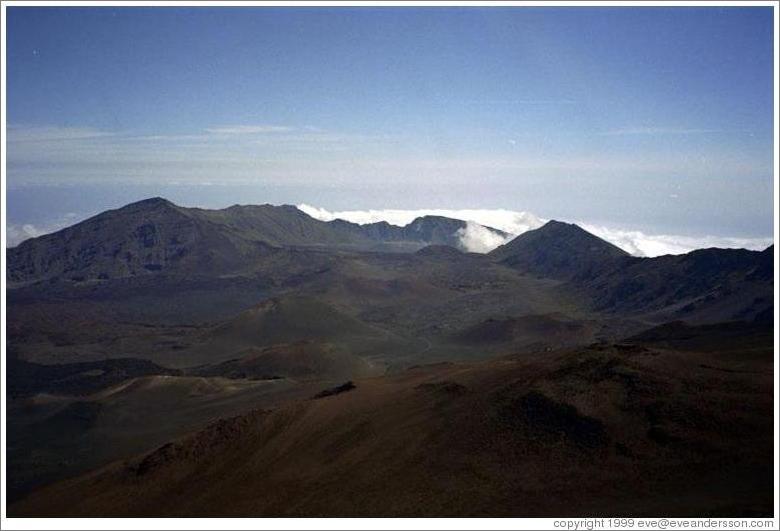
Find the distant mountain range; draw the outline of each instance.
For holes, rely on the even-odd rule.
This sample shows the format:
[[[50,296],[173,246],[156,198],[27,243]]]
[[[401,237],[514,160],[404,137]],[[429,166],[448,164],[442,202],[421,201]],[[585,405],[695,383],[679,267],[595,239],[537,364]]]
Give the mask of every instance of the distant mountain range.
[[[43,281],[88,282],[163,274],[178,277],[204,277],[247,276],[263,271],[285,275],[279,268],[291,269],[290,260],[300,267],[319,261],[333,262],[340,252],[406,253],[413,251],[428,261],[457,261],[465,221],[437,216],[421,216],[403,228],[383,222],[361,225],[342,220],[320,221],[292,206],[253,205],[214,210],[180,207],[162,198],[152,198],[105,212],[63,230],[26,241],[8,251],[8,281],[15,286]],[[526,232],[482,257],[528,275],[565,282],[569,293],[580,293],[595,310],[628,313],[671,312],[676,317],[740,318],[756,316],[772,304],[765,287],[772,280],[773,246],[762,252],[730,249],[703,249],[683,255],[637,258],[575,225],[552,220],[538,229]],[[315,258],[306,252],[327,252],[329,257]],[[496,229],[484,227],[505,239],[509,235]],[[288,254],[296,250],[305,254]]]
[[[770,290],[773,277],[773,245],[761,252],[742,249],[703,249],[680,255],[666,255],[653,258],[635,257],[573,224],[551,221],[541,228],[527,232],[491,252],[489,256],[510,267],[541,277],[566,281],[571,291],[590,301],[594,309],[625,314],[656,312],[712,321],[722,319],[756,317],[772,305]]]
[[[251,269],[251,264],[272,252],[274,248],[320,248],[362,251],[415,251],[428,245],[439,244],[464,249],[458,232],[466,227],[466,222],[439,216],[423,216],[402,227],[383,222],[361,225],[342,220],[320,221],[289,205],[278,206],[268,205],[234,206],[219,210],[180,207],[162,198],[152,198],[102,213],[63,230],[26,241],[8,251],[9,263],[8,278],[10,282],[28,282],[55,278],[77,280],[118,278],[160,272],[196,273],[210,275],[238,273]],[[497,229],[484,228],[504,238],[507,234]]]

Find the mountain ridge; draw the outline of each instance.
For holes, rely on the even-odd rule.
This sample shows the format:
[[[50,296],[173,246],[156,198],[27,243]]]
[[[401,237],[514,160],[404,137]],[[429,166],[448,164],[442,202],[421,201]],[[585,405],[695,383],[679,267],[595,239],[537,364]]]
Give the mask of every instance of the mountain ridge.
[[[316,247],[412,252],[428,245],[447,245],[462,247],[458,231],[466,226],[466,222],[443,217],[423,216],[402,227],[384,223],[361,225],[342,220],[326,222],[314,218],[292,205],[238,205],[216,210],[182,207],[160,197],[152,197],[109,210],[53,233],[30,239],[8,250],[9,263],[8,280],[15,283],[65,278],[76,281],[99,280],[169,271],[187,273],[198,267],[211,274],[239,274],[252,267],[250,263],[274,252],[274,248]],[[484,228],[504,238],[507,233],[488,227]]]
[[[590,273],[612,262],[628,258],[630,254],[614,245],[586,231],[577,225],[551,220],[541,227],[523,233],[512,240],[488,253],[490,257],[510,267],[541,276],[563,280],[567,280]]]
[[[157,196],[110,210],[58,232],[29,240],[8,251],[8,280],[13,288],[40,281],[86,283],[163,274],[173,278],[263,278],[266,285],[280,282],[291,288],[312,281],[329,271],[338,276],[349,270],[349,253],[416,251],[418,258],[445,270],[452,267],[478,268],[477,262],[458,251],[460,232],[467,222],[439,216],[421,216],[402,227],[383,222],[360,225],[339,219],[327,222],[316,220],[293,205],[236,205],[220,210],[181,207]],[[773,302],[764,294],[773,276],[773,245],[761,252],[736,249],[699,249],[686,254],[649,258],[635,257],[574,224],[551,220],[538,229],[528,231],[481,257],[522,274],[564,283],[563,290],[587,300],[594,311],[623,314],[658,314],[658,319],[688,319],[721,320],[751,318],[768,311]]]

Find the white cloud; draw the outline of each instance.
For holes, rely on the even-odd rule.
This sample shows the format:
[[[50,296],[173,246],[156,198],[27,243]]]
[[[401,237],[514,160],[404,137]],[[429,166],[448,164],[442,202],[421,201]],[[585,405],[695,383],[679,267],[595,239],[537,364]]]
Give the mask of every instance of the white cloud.
[[[495,232],[488,229],[482,225],[471,221],[467,221],[466,226],[458,230],[457,234],[464,249],[470,252],[481,253],[487,253],[500,246],[512,240],[515,236],[511,234],[505,237]]]
[[[721,248],[743,248],[753,250],[763,250],[774,242],[772,238],[738,238],[711,236],[691,236],[660,234],[647,234],[641,231],[617,229],[591,225],[586,223],[579,223],[582,228],[636,256],[646,256],[651,257],[669,254],[684,254],[696,249],[716,247]]]
[[[14,247],[23,241],[32,238],[51,232],[31,224],[24,224],[20,225],[12,224],[8,224],[6,228],[6,248]]]
[[[630,127],[611,130],[599,133],[606,136],[649,135],[688,135],[709,134],[720,133],[724,131],[716,129],[690,128],[669,127]]]
[[[700,153],[687,152],[637,155],[574,150],[564,156],[532,153],[515,135],[508,136],[514,146],[502,137],[500,151],[485,153],[481,148],[438,151],[436,145],[405,133],[397,134],[340,131],[280,124],[217,124],[171,135],[153,131],[107,131],[86,127],[8,125],[7,170],[9,182],[16,185],[67,184],[160,184],[174,181],[187,184],[211,181],[218,175],[220,183],[246,183],[261,186],[291,186],[353,189],[374,186],[383,193],[413,186],[432,195],[444,187],[451,198],[460,193],[475,193],[474,182],[481,183],[478,193],[496,195],[499,187],[520,197],[535,194],[549,194],[553,183],[577,183],[572,192],[591,186],[596,194],[619,187],[632,194],[638,179],[657,175],[657,183],[669,182],[670,175],[679,175],[698,183],[703,179],[722,183],[703,192],[706,197],[721,197],[725,176],[745,182],[747,196],[755,204],[761,200],[754,188],[772,172],[772,156],[757,158],[747,153],[723,151]]]
[[[293,131],[295,129],[289,126],[271,125],[263,124],[265,125],[234,125],[214,127],[205,129],[206,132],[213,134],[239,135],[244,134],[258,134],[281,133]]]
[[[298,208],[313,217],[325,221],[341,219],[361,224],[383,221],[404,227],[416,218],[425,215],[439,215],[471,222],[459,235],[465,249],[475,252],[487,252],[506,242],[503,238],[486,230],[478,225],[500,229],[512,235],[508,240],[522,233],[542,226],[547,220],[526,212],[501,209],[461,210],[433,209],[399,210],[369,210],[329,211],[325,209],[302,204]],[[737,238],[713,236],[694,236],[659,234],[649,234],[636,230],[611,228],[582,222],[577,222],[582,228],[636,256],[646,256],[650,257],[668,254],[683,254],[696,249],[715,247],[724,248],[744,248],[754,250],[763,250],[774,242],[772,238]]]
[[[455,101],[455,103],[470,105],[518,105],[543,106],[550,105],[554,106],[559,105],[572,105],[577,103],[576,101],[569,99],[470,99],[464,100]]]
[[[55,232],[80,221],[80,216],[75,213],[67,213],[59,220],[44,225],[7,223],[6,228],[6,248],[14,247],[28,239],[38,237],[50,233]]]
[[[9,142],[56,142],[63,141],[93,139],[113,136],[113,133],[102,131],[94,128],[84,127],[37,126],[9,126],[7,128]]]

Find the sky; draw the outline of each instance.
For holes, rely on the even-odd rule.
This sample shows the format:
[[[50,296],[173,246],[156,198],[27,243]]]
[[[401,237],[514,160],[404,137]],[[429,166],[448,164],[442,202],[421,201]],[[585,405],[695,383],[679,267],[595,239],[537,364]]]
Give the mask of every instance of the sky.
[[[135,200],[160,195],[182,205],[218,208],[238,203],[306,204],[323,212],[425,212],[435,210],[493,212],[487,220],[500,223],[500,211],[577,222],[606,232],[671,238],[659,252],[713,244],[760,247],[773,239],[773,23],[771,7],[707,8],[227,8],[62,8],[8,7],[7,12],[7,227],[10,244]]]

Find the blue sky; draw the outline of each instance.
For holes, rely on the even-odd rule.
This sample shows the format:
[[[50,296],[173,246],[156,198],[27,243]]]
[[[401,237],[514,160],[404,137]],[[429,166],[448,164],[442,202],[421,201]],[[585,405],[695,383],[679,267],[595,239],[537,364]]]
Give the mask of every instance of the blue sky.
[[[330,209],[499,208],[530,211],[547,218],[562,218],[666,233],[772,237],[772,41],[772,8],[187,8],[8,8],[7,12],[8,223],[50,223],[69,212],[82,216],[148,195],[164,195],[180,203],[214,207],[247,202],[306,203]]]

